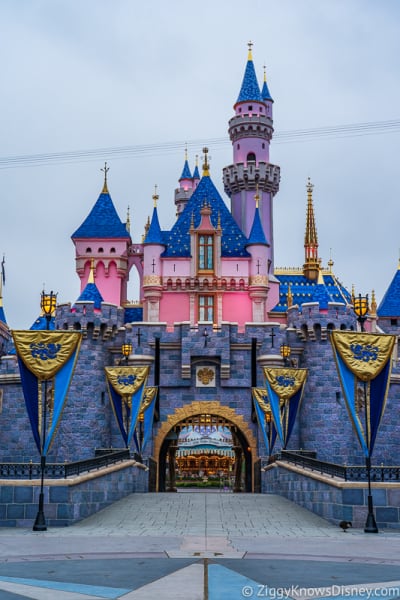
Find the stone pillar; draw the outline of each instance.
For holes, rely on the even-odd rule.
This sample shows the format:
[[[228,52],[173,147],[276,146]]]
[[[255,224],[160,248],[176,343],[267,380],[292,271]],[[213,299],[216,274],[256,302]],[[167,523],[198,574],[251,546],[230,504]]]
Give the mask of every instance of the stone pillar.
[[[234,446],[233,449],[235,453],[235,470],[234,475],[235,477],[234,481],[234,485],[233,492],[237,493],[242,491],[241,481],[242,469],[242,462],[243,454],[241,446]]]
[[[175,460],[176,452],[179,446],[171,444],[168,449],[168,462],[169,480],[168,485],[167,492],[177,492],[176,483],[176,477]]]

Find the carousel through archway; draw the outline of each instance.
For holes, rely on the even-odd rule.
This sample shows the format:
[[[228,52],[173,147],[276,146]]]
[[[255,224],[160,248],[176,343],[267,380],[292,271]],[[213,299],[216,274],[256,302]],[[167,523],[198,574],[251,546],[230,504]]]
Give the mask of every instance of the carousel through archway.
[[[213,490],[240,492],[252,492],[252,465],[251,450],[245,437],[236,424],[217,414],[201,413],[186,418],[174,425],[165,437],[160,449],[159,462],[159,480],[158,491],[175,492],[181,490],[200,489],[204,491]]]

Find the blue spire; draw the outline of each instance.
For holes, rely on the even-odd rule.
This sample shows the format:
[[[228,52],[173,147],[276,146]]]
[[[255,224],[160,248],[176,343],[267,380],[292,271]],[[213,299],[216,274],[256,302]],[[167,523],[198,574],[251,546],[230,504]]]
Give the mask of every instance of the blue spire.
[[[101,303],[103,302],[103,298],[100,292],[95,283],[88,282],[84,289],[77,300],[77,302],[94,302],[94,308],[100,310],[101,308]]]
[[[262,102],[262,99],[256,75],[252,58],[251,47],[252,43],[249,43],[249,50],[248,59],[239,95],[236,103],[249,101],[253,101]]]
[[[145,239],[143,243],[150,244],[156,244],[165,245],[163,238],[163,234],[159,222],[157,209],[155,205],[153,212],[151,221],[150,226]]]
[[[267,240],[265,236],[261,222],[258,205],[255,211],[255,213],[252,228],[250,233],[248,243],[245,245],[248,246],[253,244],[264,245],[269,246],[270,245]]]
[[[378,317],[400,317],[400,269],[398,268],[383,298],[381,302],[377,311]]]
[[[261,92],[262,99],[264,102],[270,100],[268,101],[273,101],[268,88],[266,80],[264,80],[263,85]]]
[[[2,305],[0,305],[0,322],[3,322],[6,326],[7,324],[7,323],[4,310]]]
[[[192,177],[189,166],[187,158],[186,157],[185,161],[181,177],[180,177],[179,181],[183,179],[191,179]]]
[[[79,228],[71,235],[72,239],[79,238],[124,238],[130,239],[130,236],[126,228],[126,224],[122,223],[118,215],[108,190],[106,180],[103,189],[98,199],[87,217]]]
[[[195,168],[193,172],[193,179],[200,179],[200,175],[197,163],[195,166]]]

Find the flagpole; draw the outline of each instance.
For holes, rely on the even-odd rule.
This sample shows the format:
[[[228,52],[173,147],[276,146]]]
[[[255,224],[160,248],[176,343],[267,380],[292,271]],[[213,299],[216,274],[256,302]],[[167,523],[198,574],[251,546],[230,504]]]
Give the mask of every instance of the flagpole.
[[[44,381],[44,394],[41,399],[43,408],[41,439],[41,481],[39,498],[38,511],[33,527],[33,531],[47,531],[46,521],[44,513],[44,477],[46,465],[46,455],[44,452],[44,448],[46,440],[47,416],[47,402],[48,382],[46,378]],[[50,323],[52,315],[56,307],[56,295],[51,290],[50,294],[45,294],[44,289],[41,295],[41,308],[45,316],[46,322],[46,330],[50,330]]]
[[[364,381],[364,394],[365,416],[366,438],[368,452],[368,456],[366,458],[366,465],[368,484],[368,513],[366,522],[364,532],[369,533],[378,533],[378,529],[375,518],[374,514],[372,493],[371,486],[371,459],[369,450],[370,446],[369,417],[367,407],[367,382]]]

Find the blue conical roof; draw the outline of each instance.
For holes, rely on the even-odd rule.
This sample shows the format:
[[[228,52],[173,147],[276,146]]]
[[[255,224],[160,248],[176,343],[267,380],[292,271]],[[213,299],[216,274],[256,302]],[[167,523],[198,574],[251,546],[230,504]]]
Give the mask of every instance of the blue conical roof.
[[[253,61],[250,58],[247,63],[242,84],[238,98],[236,103],[250,101],[255,101],[262,102],[262,99],[254,67]]]
[[[265,82],[264,80],[263,85],[261,92],[261,96],[263,101],[268,101],[266,100],[272,101],[274,101],[273,100],[270,94],[266,80]]]
[[[103,189],[103,190],[91,211],[80,227],[72,234],[72,239],[79,238],[124,238],[131,239],[127,231],[126,226],[120,219],[118,215],[106,186]]]
[[[4,310],[2,304],[0,307],[0,321],[7,325],[7,323]]]
[[[196,165],[194,170],[193,173],[193,179],[200,179],[200,175],[199,170],[197,165]]]
[[[252,227],[247,245],[247,246],[252,244],[265,245],[270,246],[265,236],[261,221],[259,212],[259,208],[257,206],[255,213]]]
[[[163,233],[161,230],[159,222],[157,209],[158,208],[154,207],[151,222],[144,243],[149,244],[158,244],[165,245],[163,239]]]
[[[47,326],[47,320],[45,316],[44,315],[40,315],[32,325],[29,330],[55,330],[55,318],[51,316],[48,327]]]
[[[179,181],[183,179],[191,179],[192,177],[187,159],[186,158],[184,165],[181,177],[180,177]]]
[[[197,187],[171,230],[163,234],[164,243],[167,247],[162,255],[163,257],[190,256],[190,236],[189,231],[193,222],[195,228],[199,226],[201,219],[200,212],[206,201],[212,209],[211,222],[216,228],[219,224],[222,230],[221,243],[221,255],[225,257],[237,257],[250,256],[245,247],[247,239],[236,223],[208,174],[202,177]]]
[[[77,300],[77,302],[94,302],[94,308],[100,310],[101,308],[101,303],[103,302],[103,298],[100,292],[95,283],[87,283],[87,284]]]
[[[395,274],[381,302],[377,311],[378,317],[400,317],[400,269],[398,269]]]

